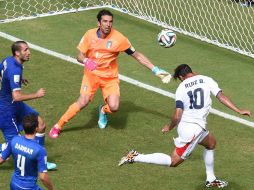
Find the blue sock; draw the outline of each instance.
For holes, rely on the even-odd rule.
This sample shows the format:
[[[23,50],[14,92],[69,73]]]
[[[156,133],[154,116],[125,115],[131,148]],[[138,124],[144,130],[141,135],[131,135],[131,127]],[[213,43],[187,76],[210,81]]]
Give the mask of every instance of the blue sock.
[[[35,139],[38,143],[39,144],[42,146],[44,146],[45,142],[45,133],[36,133]]]

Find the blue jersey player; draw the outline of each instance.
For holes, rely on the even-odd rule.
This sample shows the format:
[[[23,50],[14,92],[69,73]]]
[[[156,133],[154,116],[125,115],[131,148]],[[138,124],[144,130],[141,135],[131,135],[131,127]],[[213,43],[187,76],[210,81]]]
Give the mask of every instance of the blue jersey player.
[[[30,56],[30,52],[28,44],[24,41],[17,41],[12,44],[11,48],[12,52],[12,56],[5,58],[0,65],[1,77],[0,102],[0,128],[4,136],[6,142],[9,142],[13,137],[18,135],[23,129],[22,124],[21,124],[24,117],[25,116],[32,113],[38,116],[38,120],[39,126],[36,135],[36,140],[40,143],[38,144],[44,145],[45,131],[46,126],[44,120],[39,116],[38,112],[33,109],[23,102],[23,101],[40,98],[45,95],[45,89],[41,88],[37,92],[28,94],[24,94],[21,90],[22,83],[26,85],[29,82],[23,78],[23,66],[24,62],[29,61]],[[48,163],[48,169],[53,169],[56,165]]]
[[[30,114],[25,116],[23,120],[23,127],[25,132],[25,136],[16,136],[12,138],[12,140],[7,143],[7,146],[0,156],[0,164],[2,163],[12,154],[14,161],[15,169],[11,180],[10,187],[11,190],[24,190],[22,189],[31,190],[42,190],[37,184],[38,173],[39,173],[39,177],[42,182],[47,189],[52,190],[54,189],[49,177],[47,173],[47,164],[46,166],[47,158],[47,154],[45,148],[38,144],[35,138],[36,130],[38,130],[38,116],[34,114]]]

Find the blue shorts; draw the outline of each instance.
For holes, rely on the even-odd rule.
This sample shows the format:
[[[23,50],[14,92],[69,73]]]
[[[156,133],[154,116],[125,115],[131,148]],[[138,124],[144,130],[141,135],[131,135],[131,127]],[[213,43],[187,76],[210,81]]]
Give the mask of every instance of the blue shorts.
[[[35,187],[30,188],[22,187],[12,181],[11,180],[10,186],[10,190],[25,190],[23,189],[28,190],[43,190],[37,185],[33,186]]]
[[[15,108],[14,113],[10,111],[0,115],[0,129],[1,129],[4,136],[6,142],[9,142],[13,137],[18,135],[23,129],[22,122],[23,119],[26,115],[31,114],[39,115],[39,113],[23,102],[15,102]]]

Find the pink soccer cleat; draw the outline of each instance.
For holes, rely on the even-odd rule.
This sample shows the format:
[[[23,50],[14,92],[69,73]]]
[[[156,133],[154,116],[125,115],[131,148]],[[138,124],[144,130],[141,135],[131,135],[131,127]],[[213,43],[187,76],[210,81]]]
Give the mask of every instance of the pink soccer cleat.
[[[60,131],[61,131],[55,124],[51,129],[49,133],[49,137],[54,138],[54,139],[59,137]]]

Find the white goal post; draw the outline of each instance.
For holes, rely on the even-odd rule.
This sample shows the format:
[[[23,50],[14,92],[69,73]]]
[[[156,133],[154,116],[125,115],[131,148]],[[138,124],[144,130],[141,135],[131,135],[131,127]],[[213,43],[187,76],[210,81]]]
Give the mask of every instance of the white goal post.
[[[254,58],[254,6],[244,4],[239,0],[0,0],[0,23],[5,23],[20,20],[66,13],[105,7],[111,8],[139,18],[147,21],[178,32],[216,45]]]

